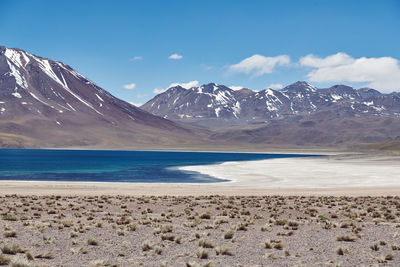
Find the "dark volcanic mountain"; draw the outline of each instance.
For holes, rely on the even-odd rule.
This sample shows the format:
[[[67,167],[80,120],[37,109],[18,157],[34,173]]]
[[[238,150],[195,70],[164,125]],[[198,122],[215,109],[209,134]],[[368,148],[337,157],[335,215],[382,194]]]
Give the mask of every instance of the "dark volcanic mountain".
[[[225,86],[212,83],[189,89],[178,87],[169,88],[166,92],[158,95],[141,107],[154,114],[172,120],[200,125],[213,129],[215,133],[211,135],[211,140],[235,143],[236,142],[275,145],[324,146],[330,146],[335,145],[346,146],[355,144],[381,142],[395,138],[400,131],[400,93],[383,94],[371,88],[356,89],[343,85],[336,85],[329,88],[319,89],[305,82],[297,82],[280,90],[266,89],[258,92],[247,89],[233,90]]]
[[[63,63],[36,56],[19,49],[11,49],[0,46],[0,147],[45,147],[90,146],[115,147],[156,145],[181,144],[195,140],[195,136],[189,129],[171,121],[155,116],[115,97]]]

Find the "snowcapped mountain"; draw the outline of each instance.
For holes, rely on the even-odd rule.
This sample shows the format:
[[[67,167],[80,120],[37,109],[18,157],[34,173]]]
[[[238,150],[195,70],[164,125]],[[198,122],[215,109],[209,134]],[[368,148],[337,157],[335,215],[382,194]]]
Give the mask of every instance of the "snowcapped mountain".
[[[309,115],[324,111],[348,110],[349,116],[400,116],[399,97],[397,93],[389,94],[382,94],[372,88],[362,88],[357,90],[351,87],[343,85],[336,85],[329,88],[319,89],[306,82],[299,81],[280,90],[266,89],[258,92],[247,89],[233,90],[226,86],[212,83],[187,89],[178,86],[169,89],[165,92],[156,96],[141,107],[153,114],[169,119],[187,122],[194,122],[204,126],[223,125],[239,125],[265,122],[277,118],[284,118],[297,115]]]
[[[178,136],[193,136],[190,130],[171,121],[157,117],[115,97],[64,63],[33,55],[20,49],[12,49],[0,46],[0,146],[20,146],[24,147],[45,146],[75,146],[87,145],[91,146],[102,145],[119,147],[123,145],[169,143],[180,143]]]
[[[198,87],[194,87],[189,89],[185,89],[179,86],[170,88],[165,92],[157,96],[152,100],[143,105],[142,108],[151,112],[152,113],[163,116],[165,118],[173,119],[194,118],[207,118],[211,117],[220,118],[237,118],[241,109],[239,101],[235,97],[235,91],[227,87],[211,83]]]
[[[329,88],[319,89],[305,82],[297,82],[279,90],[267,89],[260,91],[254,91],[246,88],[235,90],[226,86],[212,83],[186,89],[179,86],[172,87],[155,97],[140,108],[134,106],[115,97],[64,63],[34,55],[20,49],[12,49],[0,46],[0,147],[75,147],[120,148],[196,147],[204,145],[215,147],[221,145],[230,148],[237,144],[246,146],[250,144],[289,146],[344,146],[363,143],[384,142],[397,137],[400,130],[400,93],[383,94],[371,88],[356,89],[343,85],[337,85]]]

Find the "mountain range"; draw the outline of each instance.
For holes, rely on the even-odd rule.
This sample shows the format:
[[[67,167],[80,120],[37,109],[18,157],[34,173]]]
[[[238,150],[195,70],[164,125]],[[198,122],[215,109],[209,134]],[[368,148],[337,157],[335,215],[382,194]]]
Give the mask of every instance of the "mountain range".
[[[304,81],[298,81],[280,90],[267,89],[260,91],[255,91],[245,88],[238,90],[234,90],[226,86],[213,83],[187,89],[177,86],[170,88],[144,104],[141,108],[159,116],[173,120],[202,127],[206,127],[213,130],[210,139],[222,142],[233,143],[261,144],[273,146],[305,146],[309,147],[318,146],[342,147],[355,146],[361,144],[382,142],[394,139],[400,135],[400,93],[383,94],[372,88],[355,89],[345,85],[336,85],[329,88],[323,88],[319,89]]]
[[[206,126],[246,125],[264,123],[276,119],[282,119],[299,115],[310,115],[322,112],[348,111],[349,116],[400,116],[400,93],[383,94],[376,90],[369,88],[356,89],[345,85],[336,85],[329,88],[319,89],[306,82],[300,81],[279,90],[267,89],[260,91],[255,91],[248,89],[233,90],[226,86],[212,83],[188,89],[177,86],[170,88],[144,104],[141,108],[159,116],[177,121],[188,122]]]
[[[397,138],[400,132],[400,93],[383,94],[376,90],[369,88],[356,89],[343,85],[319,89],[306,82],[296,82],[280,90],[267,89],[260,91],[246,89],[234,90],[226,86],[213,83],[187,89],[180,86],[175,86],[158,95],[139,108],[115,97],[64,63],[34,55],[20,49],[12,49],[0,46],[0,147],[22,147],[45,148],[56,147],[131,148],[177,148],[192,147],[215,148],[219,146],[228,148],[248,146],[257,147],[345,147],[393,140]]]

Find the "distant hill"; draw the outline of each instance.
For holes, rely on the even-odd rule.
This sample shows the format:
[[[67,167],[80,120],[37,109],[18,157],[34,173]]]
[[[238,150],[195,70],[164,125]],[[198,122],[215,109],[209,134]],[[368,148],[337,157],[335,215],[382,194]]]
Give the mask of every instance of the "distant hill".
[[[379,143],[361,146],[362,149],[380,150],[391,151],[400,151],[400,137],[397,138],[393,140]]]

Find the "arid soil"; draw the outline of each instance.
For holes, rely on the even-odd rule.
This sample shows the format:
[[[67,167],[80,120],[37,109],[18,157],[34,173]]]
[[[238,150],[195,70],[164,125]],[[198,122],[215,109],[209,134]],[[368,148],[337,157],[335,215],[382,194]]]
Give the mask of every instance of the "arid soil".
[[[261,196],[209,196],[187,197],[160,196],[154,197],[112,196],[28,196],[7,195],[0,197],[0,264],[14,266],[346,266],[375,265],[400,266],[400,197],[395,197]]]

